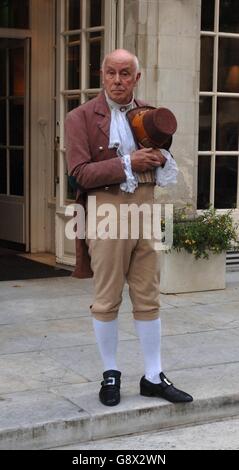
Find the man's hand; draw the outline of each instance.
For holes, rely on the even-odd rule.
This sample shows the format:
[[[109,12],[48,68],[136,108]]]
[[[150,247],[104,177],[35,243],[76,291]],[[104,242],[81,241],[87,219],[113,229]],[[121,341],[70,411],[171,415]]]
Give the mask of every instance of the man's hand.
[[[166,159],[162,154],[159,149],[147,148],[142,148],[142,149],[132,152],[131,157],[131,167],[133,171],[138,172],[144,172],[148,170],[151,170],[159,166],[165,165]]]

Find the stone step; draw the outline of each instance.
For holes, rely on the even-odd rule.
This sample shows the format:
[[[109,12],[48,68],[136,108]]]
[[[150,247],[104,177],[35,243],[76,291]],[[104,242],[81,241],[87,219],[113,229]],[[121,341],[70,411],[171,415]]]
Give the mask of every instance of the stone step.
[[[203,423],[239,415],[238,363],[231,363],[170,372],[169,378],[174,378],[175,385],[194,395],[194,402],[187,404],[172,404],[162,399],[141,397],[138,391],[138,382],[135,377],[126,379],[123,383],[121,404],[112,408],[105,407],[98,402],[98,383],[73,384],[53,388],[46,391],[31,391],[8,394],[0,396],[0,449],[47,449],[82,442],[131,434],[160,430],[179,426]]]

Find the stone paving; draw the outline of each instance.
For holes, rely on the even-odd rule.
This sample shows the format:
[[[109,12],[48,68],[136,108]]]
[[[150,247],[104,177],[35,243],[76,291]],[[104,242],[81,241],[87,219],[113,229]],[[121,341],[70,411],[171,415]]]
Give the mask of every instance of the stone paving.
[[[0,449],[28,449],[47,448],[138,432],[154,431],[178,425],[203,423],[209,420],[239,415],[239,272],[227,272],[227,286],[225,290],[175,295],[161,295],[162,343],[163,369],[170,379],[179,387],[194,395],[194,403],[174,405],[159,399],[140,397],[138,383],[143,371],[143,361],[132,318],[129,296],[126,288],[119,318],[120,325],[118,363],[122,373],[122,402],[113,409],[105,407],[98,402],[99,383],[102,378],[102,369],[95,342],[89,310],[92,297],[92,281],[69,278],[55,278],[39,280],[0,282]]]

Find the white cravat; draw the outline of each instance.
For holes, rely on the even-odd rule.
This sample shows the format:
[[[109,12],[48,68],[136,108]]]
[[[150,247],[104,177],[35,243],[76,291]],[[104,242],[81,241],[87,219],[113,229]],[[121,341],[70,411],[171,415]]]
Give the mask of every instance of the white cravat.
[[[132,172],[130,155],[137,147],[126,116],[126,112],[134,107],[134,97],[131,102],[124,106],[114,102],[110,99],[105,92],[106,99],[111,111],[110,137],[109,144],[109,148],[117,148],[117,154],[122,160],[124,165],[124,169],[126,176],[126,182],[121,183],[120,187],[122,191],[133,193],[138,185],[138,181],[137,174]]]

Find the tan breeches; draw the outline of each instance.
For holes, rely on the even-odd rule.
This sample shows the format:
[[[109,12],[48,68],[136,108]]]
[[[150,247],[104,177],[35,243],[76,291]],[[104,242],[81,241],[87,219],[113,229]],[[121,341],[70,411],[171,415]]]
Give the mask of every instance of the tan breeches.
[[[154,185],[140,184],[136,191],[132,194],[123,192],[119,190],[116,194],[109,193],[105,190],[90,191],[89,196],[96,196],[96,211],[101,204],[112,204],[116,209],[114,222],[117,223],[117,239],[101,239],[98,234],[97,238],[92,240],[90,231],[88,231],[87,244],[88,244],[92,270],[94,274],[94,300],[90,310],[95,318],[102,321],[110,321],[116,318],[122,299],[122,293],[125,281],[129,284],[129,294],[132,302],[134,318],[138,320],[152,320],[159,317],[159,254],[154,248],[154,240],[143,238],[143,231],[142,216],[139,226],[139,236],[135,239],[130,238],[124,239],[119,238],[120,233],[119,228],[120,223],[125,225],[129,220],[129,235],[131,228],[132,222],[130,223],[128,215],[125,219],[119,216],[121,204],[135,204],[137,205],[146,204],[151,207],[154,201]],[[102,216],[97,218],[97,224],[102,218]],[[91,215],[89,214],[87,218],[87,223]]]

